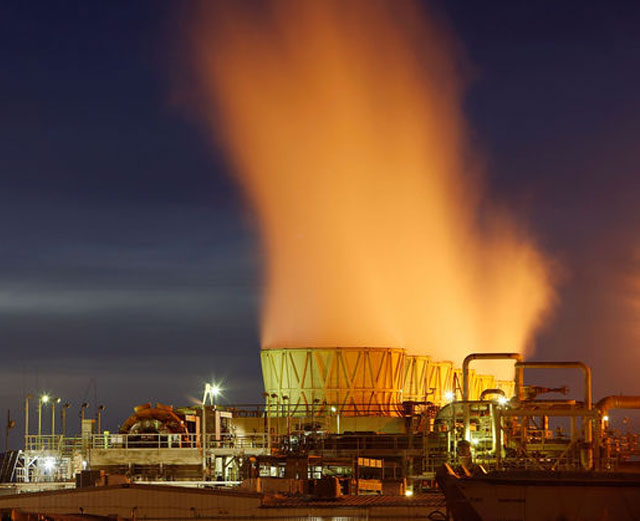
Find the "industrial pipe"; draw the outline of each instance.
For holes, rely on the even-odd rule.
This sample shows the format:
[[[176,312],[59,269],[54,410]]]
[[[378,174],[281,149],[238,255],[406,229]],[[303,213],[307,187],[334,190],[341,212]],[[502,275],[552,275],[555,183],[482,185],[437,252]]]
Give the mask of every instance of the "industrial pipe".
[[[479,396],[480,401],[483,401],[487,395],[496,394],[500,395],[505,398],[506,398],[506,394],[505,394],[504,390],[496,388],[489,388],[491,389],[486,389],[481,392],[480,397]]]
[[[600,451],[602,439],[603,422],[603,418],[608,415],[609,410],[614,409],[640,409],[640,396],[620,395],[610,395],[597,402],[596,407],[600,415],[600,419],[596,426],[595,459],[600,470],[601,466],[601,461]]]
[[[462,369],[463,371],[463,394],[462,398],[465,403],[464,408],[464,438],[470,442],[470,433],[469,429],[470,415],[468,403],[469,399],[469,365],[474,360],[516,360],[515,381],[516,395],[520,400],[522,392],[522,369],[518,369],[518,363],[522,363],[522,355],[519,353],[473,353],[464,358]]]
[[[522,372],[518,368],[518,363],[522,363],[522,355],[519,353],[473,353],[464,358],[462,369],[463,369],[463,401],[469,401],[469,367],[471,362],[475,360],[506,360],[511,359],[516,360],[516,367],[515,378],[517,395],[519,398],[519,388],[518,383],[522,384]]]
[[[526,368],[535,369],[569,369],[573,368],[580,369],[584,374],[584,394],[583,398],[584,408],[591,412],[592,406],[592,384],[590,367],[583,363],[584,362],[520,362],[516,363],[516,368],[523,370]],[[585,428],[585,442],[589,444],[593,441],[593,419],[589,413],[582,415]],[[589,459],[587,467],[592,468],[594,457],[594,449],[591,445],[589,448]]]
[[[612,409],[640,409],[640,396],[616,395],[612,395],[604,398],[597,402],[596,407],[602,416],[607,415],[608,411]]]
[[[592,407],[592,395],[591,372],[590,367],[582,362],[516,362],[516,369],[520,369],[524,370],[525,368],[534,369],[567,369],[574,368],[582,370],[584,374],[584,406],[590,411]]]

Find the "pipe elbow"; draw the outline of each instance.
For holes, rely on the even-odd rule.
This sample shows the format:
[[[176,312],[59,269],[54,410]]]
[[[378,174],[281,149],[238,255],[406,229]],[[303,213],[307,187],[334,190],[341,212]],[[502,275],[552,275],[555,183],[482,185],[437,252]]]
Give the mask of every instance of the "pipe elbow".
[[[601,415],[606,415],[610,409],[640,409],[640,396],[634,395],[610,395],[597,402],[596,407]]]

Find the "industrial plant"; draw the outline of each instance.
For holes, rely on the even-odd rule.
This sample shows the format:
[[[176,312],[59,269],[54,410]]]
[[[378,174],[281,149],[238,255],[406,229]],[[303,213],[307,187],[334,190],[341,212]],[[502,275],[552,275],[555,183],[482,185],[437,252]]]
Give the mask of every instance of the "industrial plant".
[[[46,396],[29,396],[25,404],[24,449],[4,454],[0,507],[61,514],[81,511],[103,516],[117,511],[121,517],[155,518],[154,508],[137,505],[134,517],[122,494],[161,494],[171,489],[182,498],[209,490],[212,500],[225,503],[224,512],[245,512],[248,503],[254,502],[253,517],[278,517],[320,501],[322,507],[338,509],[331,516],[353,508],[378,508],[381,518],[393,519],[400,507],[407,518],[450,510],[456,519],[467,519],[439,491],[481,472],[543,472],[547,483],[568,473],[614,476],[613,472],[636,472],[640,447],[637,434],[616,431],[609,426],[610,410],[640,408],[639,397],[610,396],[593,403],[590,368],[581,362],[528,362],[519,353],[481,353],[468,355],[461,366],[411,354],[400,348],[327,347],[319,348],[274,348],[261,350],[265,402],[254,406],[222,406],[215,403],[221,389],[211,382],[204,387],[201,404],[184,407],[148,403],[136,405],[117,433],[101,429],[100,409],[96,418],[83,418],[80,435],[67,435],[64,405]],[[525,385],[539,370],[574,370],[582,376],[582,400],[565,399],[568,388]],[[513,378],[505,381],[475,371],[475,362],[494,359],[513,370]],[[640,489],[630,473],[614,489],[635,499]],[[51,433],[43,434],[42,404],[50,401]],[[101,496],[97,503],[87,496],[88,491]],[[567,485],[564,494],[577,493]],[[366,495],[367,503],[353,502]],[[61,422],[56,429],[56,409]]]

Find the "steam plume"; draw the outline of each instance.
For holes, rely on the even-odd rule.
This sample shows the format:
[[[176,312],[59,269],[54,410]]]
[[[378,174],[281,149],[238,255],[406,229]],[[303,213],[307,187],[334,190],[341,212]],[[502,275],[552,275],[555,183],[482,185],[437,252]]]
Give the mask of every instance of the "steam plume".
[[[262,347],[313,346],[401,346],[412,352],[458,361],[471,350],[524,350],[549,304],[551,291],[545,259],[508,213],[490,206],[472,166],[461,105],[464,84],[457,71],[456,45],[447,31],[410,1],[346,0],[280,0],[269,2],[202,3],[192,28],[196,69],[205,97],[204,112],[226,153],[249,202],[258,217],[266,260],[262,328]]]

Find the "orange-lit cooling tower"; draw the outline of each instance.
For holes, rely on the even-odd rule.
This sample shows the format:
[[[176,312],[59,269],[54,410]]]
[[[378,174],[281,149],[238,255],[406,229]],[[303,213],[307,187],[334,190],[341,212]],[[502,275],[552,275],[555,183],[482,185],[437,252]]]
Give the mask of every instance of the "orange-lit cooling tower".
[[[362,347],[321,347],[307,348],[298,347],[294,348],[269,348],[261,350],[261,358],[267,408],[271,415],[304,416],[329,413],[332,406],[344,416],[397,416],[402,414],[402,401],[431,402],[438,405],[446,404],[449,393],[454,393],[460,399],[462,382],[461,369],[457,368],[450,362],[437,362],[426,356],[410,355],[400,348]],[[483,389],[502,388],[509,397],[513,394],[513,381],[499,381],[492,375],[478,375],[471,371],[470,376],[470,399],[478,399]]]

